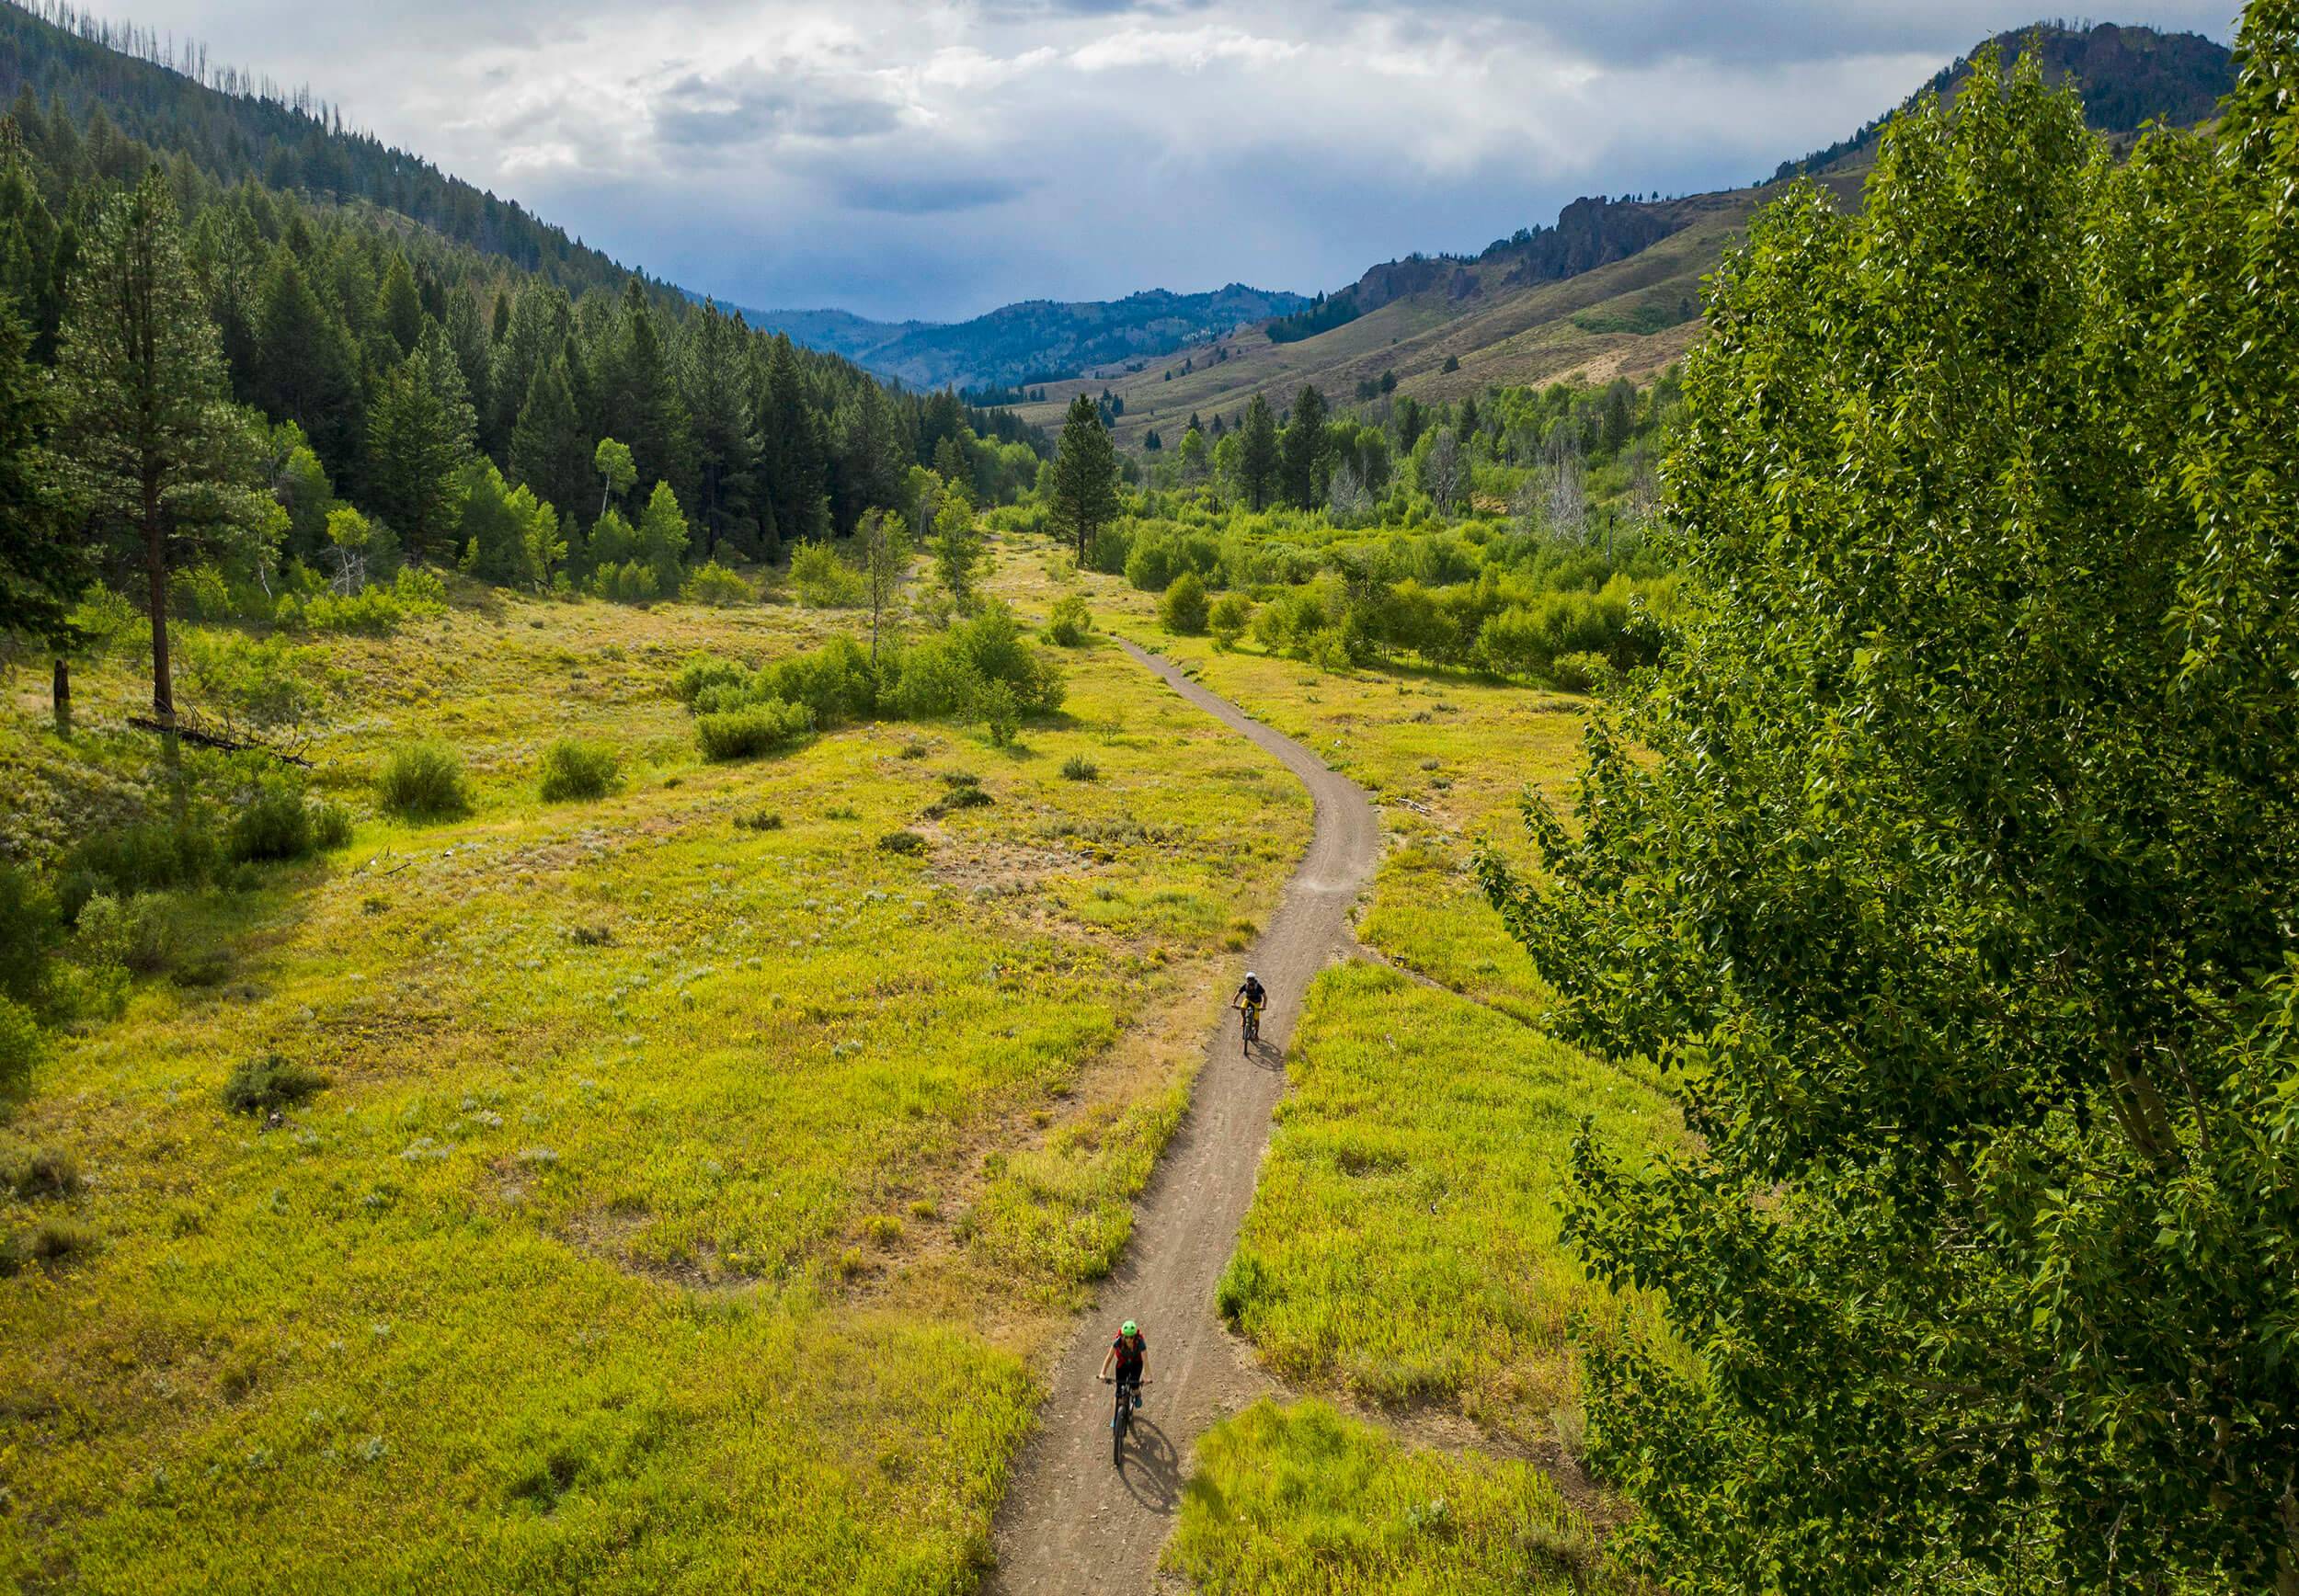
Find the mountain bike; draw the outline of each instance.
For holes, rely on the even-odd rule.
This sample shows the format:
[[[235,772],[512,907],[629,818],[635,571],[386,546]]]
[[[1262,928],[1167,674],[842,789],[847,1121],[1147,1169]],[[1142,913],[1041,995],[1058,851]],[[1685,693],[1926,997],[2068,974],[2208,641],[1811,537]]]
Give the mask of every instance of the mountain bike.
[[[1115,1380],[1115,1394],[1111,1424],[1114,1465],[1122,1467],[1126,1437],[1131,1426],[1133,1413],[1139,1401],[1139,1387],[1143,1381],[1128,1378]]]
[[[1260,1033],[1260,1009],[1258,1006],[1240,1003],[1239,1007],[1241,1014],[1241,1041],[1244,1056],[1250,1057],[1254,1044],[1258,1042]]]

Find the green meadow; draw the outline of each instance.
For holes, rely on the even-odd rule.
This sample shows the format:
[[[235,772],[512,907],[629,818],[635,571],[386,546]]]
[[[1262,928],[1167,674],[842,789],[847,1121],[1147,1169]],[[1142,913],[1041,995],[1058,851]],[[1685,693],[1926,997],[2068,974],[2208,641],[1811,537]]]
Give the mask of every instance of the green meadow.
[[[1224,956],[1250,935],[1310,831],[1300,790],[1106,646],[1065,651],[1067,705],[1005,748],[948,724],[858,725],[759,762],[704,764],[669,680],[699,650],[764,662],[852,623],[783,607],[632,609],[483,593],[387,639],[322,644],[331,696],[310,746],[316,790],[351,807],[351,842],[307,862],[235,871],[225,886],[139,899],[164,928],[116,1008],[66,1027],[0,1140],[0,1168],[68,1167],[63,1191],[0,1182],[0,1234],[66,1234],[68,1247],[0,1282],[6,1579],[124,1590],[307,1590],[347,1574],[367,1588],[970,1589],[1010,1459],[1033,1417],[1038,1356],[1126,1240],[1129,1204],[1180,1113]],[[40,680],[12,676],[0,743],[16,828],[167,788],[143,735],[114,730],[140,687],[126,663],[81,671],[79,732],[50,730]],[[370,788],[389,750],[419,737],[443,740],[469,773],[468,812],[422,826],[382,815]],[[569,735],[613,748],[621,776],[598,801],[543,803],[536,776],[545,747]],[[235,1071],[274,1056],[322,1083],[251,1116],[224,1106]],[[989,801],[947,805],[966,777]]]

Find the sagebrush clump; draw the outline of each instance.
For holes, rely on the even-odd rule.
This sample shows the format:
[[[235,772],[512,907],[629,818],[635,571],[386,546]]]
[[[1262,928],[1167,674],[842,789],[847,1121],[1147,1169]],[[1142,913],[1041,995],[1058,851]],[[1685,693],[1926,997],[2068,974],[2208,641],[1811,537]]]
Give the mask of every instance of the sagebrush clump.
[[[547,747],[540,766],[539,796],[546,803],[601,798],[613,790],[620,778],[620,758],[610,746],[565,737]]]
[[[406,819],[423,820],[454,817],[467,813],[472,805],[472,794],[460,756],[448,745],[433,740],[401,746],[391,754],[377,782],[378,803],[388,812]]]
[[[326,1076],[317,1071],[288,1060],[274,1053],[241,1062],[228,1078],[221,1093],[223,1104],[231,1112],[255,1116],[283,1110],[303,1102],[330,1083]]]

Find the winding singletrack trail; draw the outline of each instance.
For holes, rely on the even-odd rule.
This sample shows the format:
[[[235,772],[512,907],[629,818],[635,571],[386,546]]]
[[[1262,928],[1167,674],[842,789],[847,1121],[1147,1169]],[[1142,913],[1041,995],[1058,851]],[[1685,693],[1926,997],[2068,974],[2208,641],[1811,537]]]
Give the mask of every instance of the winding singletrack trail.
[[[1157,1559],[1174,1521],[1186,1453],[1208,1425],[1273,1387],[1222,1324],[1213,1299],[1253,1191],[1273,1115],[1285,1089],[1283,1059],[1304,992],[1321,968],[1355,952],[1351,910],[1379,859],[1379,824],[1366,794],[1304,747],[1189,680],[1172,665],[1121,640],[1121,647],[1184,697],[1281,761],[1310,791],[1315,803],[1314,837],[1266,929],[1246,960],[1270,992],[1255,1058],[1242,1057],[1234,1019],[1215,1031],[1187,1112],[1137,1209],[1130,1247],[1056,1366],[1038,1428],[1018,1462],[995,1522],[996,1567],[985,1588],[1007,1596],[1107,1592],[1141,1596],[1152,1588]],[[1110,1394],[1097,1376],[1117,1321],[1137,1318],[1150,1344],[1150,1380],[1122,1470],[1110,1461]]]

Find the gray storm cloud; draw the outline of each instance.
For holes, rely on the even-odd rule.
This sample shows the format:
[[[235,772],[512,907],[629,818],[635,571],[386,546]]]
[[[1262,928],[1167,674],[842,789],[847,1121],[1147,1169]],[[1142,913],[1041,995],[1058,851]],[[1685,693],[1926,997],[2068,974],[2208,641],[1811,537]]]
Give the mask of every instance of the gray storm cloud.
[[[203,38],[216,54],[314,87],[370,129],[658,274],[752,306],[837,304],[876,315],[959,316],[1023,297],[1101,298],[1151,286],[1197,290],[1234,279],[1305,291],[1340,286],[1374,261],[1415,250],[1475,248],[1586,193],[1677,192],[1743,183],[1854,129],[1983,36],[2033,19],[2011,0],[1630,0],[1479,4],[1472,0],[370,0],[315,25],[302,0],[135,0],[135,21]],[[2118,18],[2231,37],[2230,11],[2217,0],[2154,0]]]

